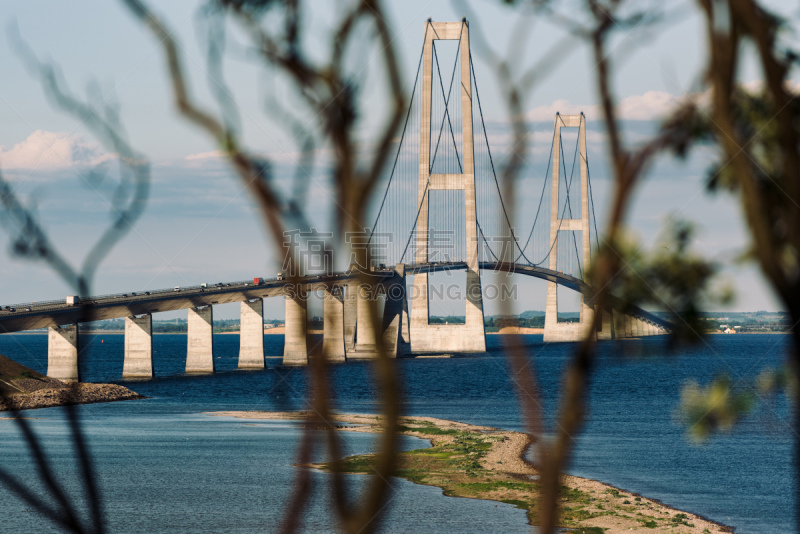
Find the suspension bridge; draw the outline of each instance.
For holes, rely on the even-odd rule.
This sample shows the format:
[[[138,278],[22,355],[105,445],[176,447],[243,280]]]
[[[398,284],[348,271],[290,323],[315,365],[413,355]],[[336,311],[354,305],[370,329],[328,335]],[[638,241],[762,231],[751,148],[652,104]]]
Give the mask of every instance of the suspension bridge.
[[[574,341],[584,336],[596,310],[585,301],[592,291],[583,281],[591,263],[592,241],[599,246],[586,143],[586,120],[584,115],[555,115],[549,159],[537,201],[519,212],[532,218],[515,227],[503,198],[481,103],[480,93],[469,44],[468,21],[436,23],[428,20],[408,112],[394,162],[370,238],[371,256],[379,264],[417,266],[435,263],[463,263],[466,271],[466,310],[464,326],[429,324],[429,273],[419,272],[414,276],[409,325],[410,351],[485,351],[480,270],[500,270],[523,273],[548,280],[544,341]],[[670,325],[638,309],[635,316],[621,322],[620,332],[614,333],[610,311],[600,310],[604,315],[598,338],[616,337],[664,333]],[[558,322],[558,285],[581,291],[580,320],[576,323]],[[564,152],[562,129],[578,130],[571,156]],[[530,228],[520,236],[514,229]],[[449,50],[452,60],[445,61]]]
[[[502,137],[502,131],[491,134],[484,117],[470,45],[468,22],[427,22],[406,120],[366,244],[372,264],[361,268],[374,277],[373,292],[358,284],[356,271],[287,278],[282,277],[123,294],[7,306],[0,308],[0,333],[49,328],[48,376],[69,381],[79,380],[78,322],[125,317],[125,346],[123,378],[152,378],[152,313],[188,309],[186,373],[213,373],[212,312],[214,304],[241,302],[239,368],[264,368],[263,298],[284,297],[286,311],[283,362],[288,365],[307,364],[311,340],[308,334],[308,292],[324,292],[323,352],[330,361],[376,358],[379,340],[391,355],[482,352],[486,350],[481,272],[503,272],[534,277],[547,282],[544,341],[577,341],[588,334],[596,313],[602,313],[597,339],[621,339],[669,333],[672,325],[652,313],[627,305],[612,296],[606,309],[596,309],[592,302],[593,289],[585,282],[594,246],[599,246],[586,141],[586,116],[556,114],[547,165],[537,199],[514,199],[513,206],[522,206],[512,214],[502,192],[489,139]],[[432,324],[430,320],[431,287],[438,272],[466,272],[464,324]],[[580,294],[578,322],[559,322],[558,286]],[[376,297],[382,300],[382,316],[376,325],[370,318],[370,301]],[[576,132],[574,149],[568,144],[565,152],[563,130]]]

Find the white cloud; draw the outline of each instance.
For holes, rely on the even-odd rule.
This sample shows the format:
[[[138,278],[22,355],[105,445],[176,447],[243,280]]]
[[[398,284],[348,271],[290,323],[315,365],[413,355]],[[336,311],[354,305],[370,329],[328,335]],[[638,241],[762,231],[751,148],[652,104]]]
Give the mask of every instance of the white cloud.
[[[106,153],[98,143],[86,141],[81,135],[36,130],[27,139],[6,150],[0,146],[0,165],[5,169],[28,170],[51,170],[72,167],[82,167],[97,164],[114,156]]]
[[[213,150],[213,151],[191,154],[185,157],[185,160],[189,161],[198,160],[218,159],[223,158],[227,155],[223,150]]]
[[[742,88],[751,93],[761,93],[765,88],[765,82],[759,79],[741,83]],[[789,92],[796,94],[800,94],[800,81],[794,80],[786,80],[784,83],[784,88]]]
[[[649,91],[639,95],[634,95],[623,98],[618,103],[617,109],[618,117],[625,120],[657,120],[666,116],[677,107],[684,97],[677,96],[661,91]],[[588,119],[597,120],[601,118],[601,113],[599,107],[595,105],[583,105],[573,104],[561,98],[548,105],[539,106],[531,110],[526,114],[526,118],[531,121],[538,122],[553,121],[556,112],[566,115],[585,113]]]
[[[666,117],[682,103],[689,99],[693,99],[700,106],[709,105],[710,95],[707,90],[701,93],[691,93],[678,96],[662,91],[648,91],[640,95],[632,95],[619,100],[617,106],[618,119],[639,121],[658,120]],[[526,115],[527,119],[534,122],[553,122],[556,111],[565,116],[584,112],[589,120],[598,120],[603,117],[598,105],[584,105],[574,104],[564,99],[559,99],[548,105],[539,106],[529,111]],[[759,92],[763,90],[764,84],[763,80],[752,80],[741,84],[742,88],[750,92]],[[800,94],[800,81],[791,80],[786,82],[786,89],[793,93]]]
[[[650,120],[662,118],[666,116],[677,107],[682,98],[660,91],[649,91],[641,95],[634,95],[622,99],[618,106],[618,114],[621,119],[634,120]]]
[[[295,150],[281,150],[268,153],[256,153],[250,152],[249,155],[271,161],[276,162],[296,162],[303,158],[304,154]],[[200,164],[204,162],[213,162],[226,160],[228,153],[221,150],[213,150],[211,151],[198,153],[187,155],[184,159],[184,161],[196,164]],[[332,150],[318,147],[314,149],[314,156],[317,158],[332,156]]]
[[[573,115],[583,112],[588,115],[594,113],[595,107],[591,105],[587,106],[583,106],[572,104],[568,101],[564,99],[559,99],[548,105],[539,106],[533,109],[526,114],[527,119],[534,122],[552,122],[557,112],[563,115]]]

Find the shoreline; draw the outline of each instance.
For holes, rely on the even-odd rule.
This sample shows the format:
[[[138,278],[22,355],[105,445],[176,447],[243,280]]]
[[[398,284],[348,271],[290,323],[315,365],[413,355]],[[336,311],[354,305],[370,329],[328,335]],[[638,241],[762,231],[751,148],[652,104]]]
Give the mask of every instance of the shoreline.
[[[0,412],[15,410],[28,410],[63,406],[113,402],[120,401],[144,399],[148,398],[123,386],[116,384],[88,383],[79,383],[74,385],[63,384],[63,386],[45,387],[25,393],[12,393],[4,398],[0,397]]]
[[[428,417],[401,417],[399,423],[402,434],[429,440],[431,448],[399,452],[396,476],[420,484],[440,487],[445,495],[505,502],[526,510],[529,524],[536,525],[536,499],[538,488],[538,472],[524,457],[531,444],[530,436],[524,433]],[[700,515],[676,509],[660,502],[596,480],[563,474],[562,478],[561,513],[560,526],[614,534],[625,532],[640,532],[705,533],[732,532],[733,528],[705,519]],[[331,421],[359,425],[355,426],[336,426],[337,431],[377,433],[382,431],[382,416],[362,414],[335,414]],[[306,412],[221,411],[205,413],[209,415],[249,419],[302,421],[312,419],[311,414]],[[364,474],[370,473],[375,454],[350,456],[338,462],[343,473]],[[307,466],[323,470],[331,470],[332,466],[322,463]]]

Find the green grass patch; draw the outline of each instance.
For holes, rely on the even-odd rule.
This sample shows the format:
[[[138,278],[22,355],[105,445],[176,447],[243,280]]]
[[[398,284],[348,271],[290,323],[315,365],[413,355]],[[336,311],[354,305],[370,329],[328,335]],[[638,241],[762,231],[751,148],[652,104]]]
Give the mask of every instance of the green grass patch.
[[[370,473],[374,471],[375,455],[370,454],[368,455],[362,455],[347,457],[341,460],[338,464],[331,462],[322,464],[323,469],[332,470],[336,469],[340,472],[345,473]]]
[[[395,475],[416,483],[440,487],[447,496],[493,500],[509,504],[525,510],[531,524],[536,525],[539,519],[537,510],[540,487],[538,482],[521,480],[508,474],[491,471],[482,467],[482,461],[496,442],[504,441],[505,437],[473,431],[440,428],[430,422],[413,420],[400,427],[400,432],[412,432],[431,437],[440,436],[451,436],[451,440],[443,440],[431,447],[398,453]],[[582,490],[561,485],[559,493],[560,509],[559,527],[565,527],[576,533],[593,534],[604,534],[605,528],[581,526],[585,520],[605,515],[613,515],[635,521],[647,528],[657,528],[658,524],[652,517],[641,515],[638,519],[612,510],[618,508],[623,511],[622,504],[631,506],[631,502],[616,489],[607,489],[602,496],[594,496]],[[337,463],[322,464],[321,468],[329,470],[337,467],[341,473],[373,474],[377,455],[370,454],[348,457]],[[688,516],[677,513],[666,525],[684,524]],[[641,498],[635,497],[636,504],[642,505]]]
[[[451,458],[457,454],[456,452],[447,450],[441,450],[437,448],[430,448],[426,449],[417,449],[403,453],[409,455],[428,456],[434,458],[448,459]]]
[[[561,498],[568,501],[586,504],[592,501],[592,498],[586,493],[578,489],[572,488],[572,489],[562,485],[560,491]]]
[[[562,520],[567,521],[580,521],[594,517],[600,514],[594,514],[587,510],[583,508],[571,509],[566,507],[562,509]]]
[[[540,490],[538,485],[532,483],[505,481],[500,481],[499,480],[484,482],[464,483],[457,485],[466,491],[474,493],[486,493],[501,490],[515,490],[525,492],[529,492],[533,495]]]

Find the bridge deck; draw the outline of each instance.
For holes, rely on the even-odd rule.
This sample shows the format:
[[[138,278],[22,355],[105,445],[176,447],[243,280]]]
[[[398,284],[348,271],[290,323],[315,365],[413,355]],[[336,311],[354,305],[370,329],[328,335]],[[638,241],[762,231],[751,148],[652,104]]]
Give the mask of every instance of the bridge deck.
[[[23,304],[3,307],[0,311],[0,333],[18,332],[56,326],[192,308],[264,298],[283,296],[292,280],[264,279],[260,285],[242,281],[206,286],[181,287],[179,291],[169,289],[83,298],[79,305],[68,305],[65,300]],[[520,274],[554,282],[590,297],[594,294],[592,288],[582,280],[560,272],[541,267],[522,264],[495,262],[481,262],[480,270]],[[466,262],[408,264],[405,269],[406,275],[431,273],[466,269]],[[309,290],[322,289],[326,283],[353,280],[358,273],[344,272],[325,276],[308,276],[301,278],[299,283],[310,286]],[[668,329],[673,328],[669,322],[651,313],[636,307],[626,307],[627,313]],[[382,279],[393,276],[393,269],[370,273]],[[612,297],[610,304],[613,309],[623,309],[624,302]]]
[[[65,300],[9,306],[16,311],[0,310],[0,332],[8,333],[78,323],[120,318],[151,313],[156,313],[279,296],[283,296],[287,285],[291,281],[271,279],[255,286],[252,282],[233,282],[205,287],[199,286],[181,287],[179,291],[169,289],[82,298],[79,305],[67,305]],[[355,274],[339,273],[331,276],[309,276],[301,279],[301,283],[313,286],[319,284],[321,290],[324,283],[347,280],[353,278]]]

